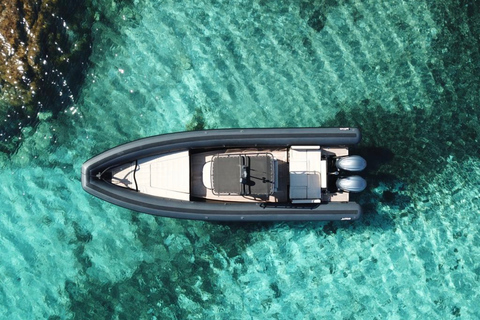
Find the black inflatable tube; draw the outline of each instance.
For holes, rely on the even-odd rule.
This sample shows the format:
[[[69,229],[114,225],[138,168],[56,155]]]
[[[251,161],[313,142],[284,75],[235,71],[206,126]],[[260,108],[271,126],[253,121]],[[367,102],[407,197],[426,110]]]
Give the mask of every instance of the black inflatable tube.
[[[361,139],[360,131],[355,128],[265,128],[261,129],[226,129],[184,132],[161,135],[137,140],[111,149],[85,162],[82,167],[82,187],[89,193],[111,203],[136,211],[162,216],[178,218],[217,221],[303,221],[326,220],[356,220],[362,215],[361,207],[356,202],[340,203],[326,203],[311,205],[244,203],[202,202],[167,199],[150,196],[126,189],[119,188],[94,177],[98,173],[112,166],[157,154],[199,148],[228,147],[287,147],[293,145],[345,146],[358,144]]]

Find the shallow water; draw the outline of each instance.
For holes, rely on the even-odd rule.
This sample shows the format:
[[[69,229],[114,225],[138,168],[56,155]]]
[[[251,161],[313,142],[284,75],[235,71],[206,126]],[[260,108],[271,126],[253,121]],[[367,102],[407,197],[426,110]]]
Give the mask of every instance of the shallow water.
[[[389,1],[296,2],[278,1],[137,1],[121,6],[111,1],[98,1],[90,69],[76,103],[56,118],[45,112],[36,128],[24,128],[24,143],[13,156],[1,160],[0,278],[0,317],[7,319],[206,319],[292,319],[479,318],[480,251],[479,222],[480,203],[479,116],[480,97],[479,10],[476,2]],[[368,159],[368,190],[356,198],[366,208],[363,220],[352,223],[219,224],[159,218],[133,212],[105,203],[81,191],[80,166],[86,159],[106,149],[137,138],[198,127],[207,128],[297,126],[360,126],[365,137],[358,151]]]

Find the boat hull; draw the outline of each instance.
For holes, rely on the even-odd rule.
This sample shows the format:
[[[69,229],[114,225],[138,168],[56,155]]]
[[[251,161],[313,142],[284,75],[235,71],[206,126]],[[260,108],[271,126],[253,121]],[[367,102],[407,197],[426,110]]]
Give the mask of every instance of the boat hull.
[[[227,129],[184,132],[161,135],[134,141],[111,149],[85,162],[82,167],[82,187],[89,193],[101,199],[132,210],[160,216],[188,219],[216,221],[301,221],[336,220],[356,220],[362,215],[362,209],[356,202],[333,202],[317,204],[267,203],[244,203],[213,201],[187,201],[156,197],[140,193],[130,189],[120,188],[95,177],[100,172],[113,166],[164,153],[204,148],[285,147],[296,145],[345,146],[358,144],[361,139],[360,131],[355,128],[265,128],[261,129]]]

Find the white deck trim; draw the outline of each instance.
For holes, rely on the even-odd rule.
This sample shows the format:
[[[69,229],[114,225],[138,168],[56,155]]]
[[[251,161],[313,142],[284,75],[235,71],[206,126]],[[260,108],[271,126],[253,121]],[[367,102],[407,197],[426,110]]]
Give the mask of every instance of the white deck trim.
[[[290,149],[297,150],[319,150],[320,148],[320,146],[301,146],[293,145],[295,146],[291,146]]]
[[[298,199],[300,200],[293,199],[292,202],[294,204],[306,204],[321,203],[321,199]]]

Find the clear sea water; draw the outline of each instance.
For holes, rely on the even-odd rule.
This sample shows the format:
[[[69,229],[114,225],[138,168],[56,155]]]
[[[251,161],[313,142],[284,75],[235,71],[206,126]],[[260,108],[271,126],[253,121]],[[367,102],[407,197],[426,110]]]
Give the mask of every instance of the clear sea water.
[[[164,1],[134,0],[129,4],[99,0],[94,2],[96,17],[88,75],[74,104],[58,117],[44,111],[36,128],[24,128],[24,142],[14,155],[1,158],[0,256],[0,319],[480,319],[480,164],[478,144],[480,133],[480,62],[479,45],[480,15],[478,1],[421,0],[281,1],[249,0]],[[83,192],[79,181],[82,162],[102,151],[133,139],[192,128],[199,124],[208,128],[310,126],[360,126],[365,137],[357,152],[367,157],[369,190],[356,197],[366,210],[362,220],[352,223],[286,223],[220,224],[162,218],[132,212],[101,201]]]

